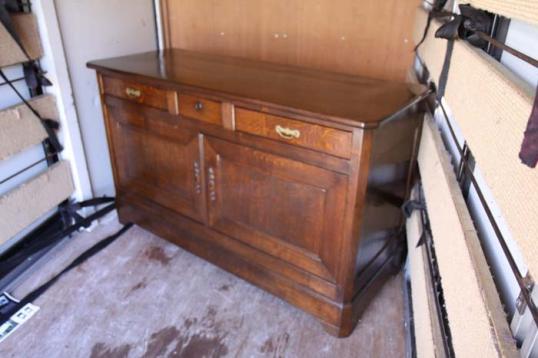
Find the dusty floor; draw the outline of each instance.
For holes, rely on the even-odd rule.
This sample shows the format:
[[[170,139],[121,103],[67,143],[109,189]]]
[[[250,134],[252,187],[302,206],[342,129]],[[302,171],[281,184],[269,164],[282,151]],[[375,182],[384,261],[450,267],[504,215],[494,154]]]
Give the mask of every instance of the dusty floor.
[[[316,320],[282,301],[167,242],[135,226],[103,252],[64,277],[35,303],[42,308],[36,315],[0,345],[0,357],[221,357],[403,357],[405,350],[402,281],[401,277],[394,277],[384,288],[380,295],[371,305],[351,337],[346,339],[336,339],[326,334]],[[15,295],[22,295],[44,280],[94,242],[117,230],[120,224],[114,223],[100,226],[95,232],[80,234],[54,256],[54,258],[15,291]]]

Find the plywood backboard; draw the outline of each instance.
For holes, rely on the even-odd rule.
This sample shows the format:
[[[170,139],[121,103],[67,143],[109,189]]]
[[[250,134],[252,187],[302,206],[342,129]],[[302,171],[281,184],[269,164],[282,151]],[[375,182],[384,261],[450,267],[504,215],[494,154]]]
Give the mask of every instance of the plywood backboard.
[[[412,36],[416,10],[421,0],[223,0],[161,0],[164,41],[167,48],[172,47],[224,55],[236,56],[259,60],[302,66],[383,79],[404,81],[413,59],[413,45]]]

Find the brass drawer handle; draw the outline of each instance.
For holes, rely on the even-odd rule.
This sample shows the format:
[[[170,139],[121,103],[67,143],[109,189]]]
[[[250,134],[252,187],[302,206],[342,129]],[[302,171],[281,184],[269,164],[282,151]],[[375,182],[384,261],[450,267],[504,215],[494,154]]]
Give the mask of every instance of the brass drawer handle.
[[[126,95],[129,97],[133,98],[137,98],[141,97],[142,92],[141,91],[141,90],[129,87],[127,87],[125,91]]]
[[[301,133],[299,130],[295,129],[288,128],[278,125],[275,127],[275,131],[279,134],[280,137],[287,139],[296,139],[300,138]]]

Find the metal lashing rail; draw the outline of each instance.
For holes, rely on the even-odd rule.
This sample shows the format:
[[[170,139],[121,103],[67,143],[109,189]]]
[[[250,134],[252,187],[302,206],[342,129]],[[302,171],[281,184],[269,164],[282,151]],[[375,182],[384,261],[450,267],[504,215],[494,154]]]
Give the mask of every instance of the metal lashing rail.
[[[506,240],[492,212],[478,183],[474,174],[474,169],[469,164],[472,153],[469,147],[465,144],[463,149],[458,141],[448,115],[442,101],[436,99],[436,103],[441,109],[452,139],[456,147],[461,159],[459,164],[460,172],[460,179],[464,176],[468,178],[475,189],[481,205],[485,212],[489,222],[494,232],[506,258],[513,274],[521,291],[516,304],[518,310],[521,315],[527,306],[531,314],[536,325],[538,325],[538,309],[532,298],[532,291],[534,283],[530,275],[524,277],[520,271],[514,258],[509,248]],[[464,182],[461,179],[460,185]]]

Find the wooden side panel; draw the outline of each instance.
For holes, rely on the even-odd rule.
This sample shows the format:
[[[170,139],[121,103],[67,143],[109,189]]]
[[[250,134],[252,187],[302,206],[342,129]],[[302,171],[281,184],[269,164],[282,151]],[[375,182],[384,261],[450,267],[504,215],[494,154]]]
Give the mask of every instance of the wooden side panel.
[[[391,121],[381,126],[374,132],[368,179],[368,185],[363,216],[363,223],[361,227],[361,237],[357,268],[361,273],[367,266],[385,246],[392,240],[402,224],[402,216],[401,206],[408,193],[407,183],[410,163],[416,154],[422,114],[408,113],[396,120]],[[386,250],[382,256],[391,254],[391,250]],[[368,268],[367,272],[371,272],[376,266]]]
[[[49,168],[46,172],[29,181],[0,198],[0,244],[4,243],[40,217],[69,197],[74,190],[69,163],[62,161]]]
[[[173,47],[302,66],[385,79],[404,80],[413,57],[412,33],[415,10],[420,0],[362,0],[342,0],[337,2],[326,0],[307,1],[301,0],[277,0],[267,1],[233,0],[214,1],[210,0],[161,0],[163,12],[163,28],[167,47]]]
[[[45,131],[39,120],[23,103],[0,111],[0,161],[25,149],[38,144],[44,140],[47,136]],[[31,105],[45,118],[57,120],[58,116],[56,104],[54,96],[48,95],[44,95],[30,100]]]
[[[477,234],[458,184],[440,134],[432,118],[425,121],[418,161],[423,184],[426,204],[431,225],[448,317],[451,329],[454,349],[456,356],[489,356],[517,357],[518,353],[508,325],[507,320],[481,247]]]

